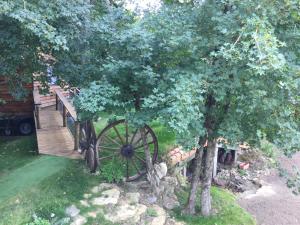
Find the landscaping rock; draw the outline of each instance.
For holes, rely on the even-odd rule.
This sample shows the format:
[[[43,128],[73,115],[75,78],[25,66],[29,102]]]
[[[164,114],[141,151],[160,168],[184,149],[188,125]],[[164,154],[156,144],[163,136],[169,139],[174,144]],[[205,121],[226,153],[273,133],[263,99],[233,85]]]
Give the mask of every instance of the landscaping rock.
[[[151,195],[147,197],[147,201],[149,204],[153,204],[157,202],[157,197],[153,195]]]
[[[184,222],[180,222],[173,219],[167,219],[166,223],[164,224],[167,225],[185,225],[185,223]]]
[[[164,209],[157,205],[153,205],[152,208],[156,211],[157,215],[149,224],[150,225],[164,225],[166,221],[166,213]]]
[[[88,220],[84,217],[80,215],[77,215],[74,219],[72,223],[69,225],[82,225],[86,223],[87,221]]]
[[[70,217],[66,217],[61,219],[60,219],[57,221],[52,224],[54,225],[65,225],[70,224],[71,218]]]
[[[90,205],[87,200],[80,200],[80,204],[85,207],[90,207]]]
[[[132,193],[127,193],[126,195],[127,201],[128,199],[129,204],[135,204],[139,203],[140,195],[140,193],[136,192],[130,192]]]
[[[73,217],[77,216],[80,212],[80,210],[74,205],[69,206],[68,209],[67,207],[65,211],[66,215],[67,215],[71,217]]]
[[[91,197],[92,195],[93,194],[86,193],[82,196],[86,199],[87,199]]]
[[[163,198],[163,207],[168,210],[171,210],[179,206],[180,205],[176,196],[177,195],[175,195],[171,197],[167,195],[164,195]]]
[[[159,179],[161,179],[167,175],[167,171],[168,171],[166,163],[162,162],[163,163],[156,164],[155,163],[154,168]]]
[[[120,191],[118,189],[114,188],[112,189],[110,189],[103,192],[102,193],[100,197],[97,197],[92,200],[92,204],[95,205],[104,205],[113,204],[117,204],[120,196]]]
[[[127,204],[123,204],[116,207],[109,213],[104,215],[105,219],[110,221],[114,223],[119,223],[126,222],[130,221],[130,224],[136,224],[140,220],[140,216],[145,212],[147,208],[145,205],[141,204],[131,205]]]

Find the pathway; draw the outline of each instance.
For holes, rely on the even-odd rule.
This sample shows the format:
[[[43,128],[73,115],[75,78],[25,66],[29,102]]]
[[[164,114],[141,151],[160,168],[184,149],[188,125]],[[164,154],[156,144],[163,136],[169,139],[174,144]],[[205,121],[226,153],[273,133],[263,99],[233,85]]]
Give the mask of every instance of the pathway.
[[[62,116],[59,111],[55,111],[55,106],[48,106],[40,110],[40,117],[41,129],[36,129],[38,146],[39,152],[41,154],[53,155],[58,156],[69,157],[67,158],[78,159],[82,156],[76,151],[74,151],[74,141],[73,137],[67,127],[62,127],[63,121]]]
[[[254,193],[246,192],[241,195],[239,201],[240,205],[244,208],[256,218],[258,224],[263,225],[300,225],[300,196],[297,196],[291,193],[291,189],[287,188],[284,178],[279,177],[278,171],[274,169],[269,175],[262,177],[262,182],[263,186]],[[291,171],[293,164],[300,168],[300,153],[297,153],[290,159],[286,157],[280,157],[280,163],[283,168]]]

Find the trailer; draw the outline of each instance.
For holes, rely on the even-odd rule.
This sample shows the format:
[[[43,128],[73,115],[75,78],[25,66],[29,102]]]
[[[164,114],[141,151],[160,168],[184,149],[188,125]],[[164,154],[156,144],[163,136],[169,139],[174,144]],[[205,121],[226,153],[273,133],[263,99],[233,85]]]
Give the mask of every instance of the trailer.
[[[32,133],[35,129],[33,113],[34,109],[33,94],[32,96],[33,85],[32,83],[24,84],[24,88],[28,90],[28,95],[25,99],[17,100],[10,94],[7,80],[3,77],[0,77],[0,97],[1,101],[0,106],[0,135],[10,136],[11,135],[28,135]]]

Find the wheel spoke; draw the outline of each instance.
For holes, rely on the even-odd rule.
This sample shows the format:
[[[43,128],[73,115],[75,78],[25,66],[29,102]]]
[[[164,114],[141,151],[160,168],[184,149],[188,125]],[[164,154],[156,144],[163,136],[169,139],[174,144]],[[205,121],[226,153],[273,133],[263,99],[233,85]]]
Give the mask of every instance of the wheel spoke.
[[[146,161],[141,158],[137,155],[135,153],[134,157],[136,157],[139,161],[143,162],[146,166]]]
[[[140,145],[140,146],[134,148],[134,150],[137,149],[144,147],[144,145]],[[148,142],[147,144],[149,147],[150,144],[154,144],[154,141],[150,141],[152,142]]]
[[[117,155],[116,153],[108,156],[104,156],[98,159],[100,160],[100,161],[104,159],[111,158],[112,158]]]
[[[141,137],[132,145],[135,145],[139,143],[142,139],[142,134]],[[148,130],[145,134],[145,136],[146,138],[149,132]]]
[[[139,169],[138,168],[138,167],[135,162],[133,158],[132,160],[132,163],[134,167],[138,173],[139,174],[141,175],[141,173]]]
[[[136,129],[132,137],[131,138],[130,143],[131,145],[139,129]]]
[[[124,145],[124,141],[121,136],[119,132],[116,127],[117,126],[113,126],[113,128],[117,135],[123,145]]]
[[[115,150],[120,150],[120,148],[113,147],[107,146],[100,146],[100,145],[97,147],[101,148]]]
[[[126,159],[126,176],[128,180],[129,174],[129,170],[128,159]]]
[[[125,135],[126,139],[126,144],[128,144],[129,133],[128,132],[128,124],[129,123],[125,122],[125,133],[126,131]]]
[[[107,135],[104,135],[105,138],[108,138],[106,139],[113,143],[118,144],[116,145],[121,146],[123,145],[119,143]]]

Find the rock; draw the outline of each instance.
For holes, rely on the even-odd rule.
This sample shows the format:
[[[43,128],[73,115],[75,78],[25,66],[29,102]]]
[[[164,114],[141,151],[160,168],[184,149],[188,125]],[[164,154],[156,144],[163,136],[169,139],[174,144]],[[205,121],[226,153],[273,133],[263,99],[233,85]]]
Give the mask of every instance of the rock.
[[[60,219],[57,221],[52,224],[54,225],[65,225],[70,224],[71,218],[70,217],[66,217],[61,219]]]
[[[65,211],[66,215],[67,215],[71,217],[73,217],[77,216],[80,212],[80,210],[74,205],[69,206],[68,209],[67,207]]]
[[[153,204],[157,202],[157,197],[153,195],[147,197],[147,201],[149,204]]]
[[[161,179],[167,175],[167,171],[168,171],[166,163],[163,162],[159,164],[156,164],[155,163],[154,168],[159,179]]]
[[[80,215],[77,215],[74,219],[72,223],[69,225],[82,225],[86,223],[87,221],[88,220],[84,217]]]
[[[97,212],[93,211],[94,212],[88,212],[87,215],[89,217],[96,218],[97,216]]]
[[[80,200],[80,204],[85,207],[90,207],[90,205],[87,200]]]
[[[129,204],[135,204],[139,203],[140,195],[141,194],[137,192],[133,192],[131,193],[127,193],[126,195],[127,201],[128,199]]]
[[[86,193],[82,196],[86,199],[87,199],[91,197],[93,195],[91,194]]]
[[[98,190],[101,191],[114,188],[117,187],[113,184],[107,183],[102,183],[98,186]]]
[[[95,197],[97,198],[92,199],[92,204],[95,205],[102,205],[113,204],[117,204],[118,200],[119,200],[120,192],[118,189],[114,188],[112,189],[110,189],[103,192],[102,193],[100,197]]]
[[[91,190],[91,192],[95,194],[99,192],[100,192],[99,186],[94,186]]]
[[[150,225],[164,225],[166,221],[166,213],[163,208],[162,208],[157,205],[153,205],[152,208],[156,211],[157,215],[149,224]]]
[[[125,205],[120,205],[115,208],[114,209],[113,211],[109,213],[104,215],[105,219],[110,221],[113,223],[117,223],[126,222],[130,221],[130,224],[135,224],[140,220],[140,216],[145,212],[147,208],[146,206],[142,204],[138,204],[134,205],[124,204]]]
[[[185,223],[184,222],[180,222],[173,219],[167,219],[166,223],[164,224],[167,225],[185,225]]]
[[[164,195],[163,198],[163,207],[168,210],[171,210],[179,206],[180,205],[176,196],[177,195],[175,195],[171,197],[167,195]]]

